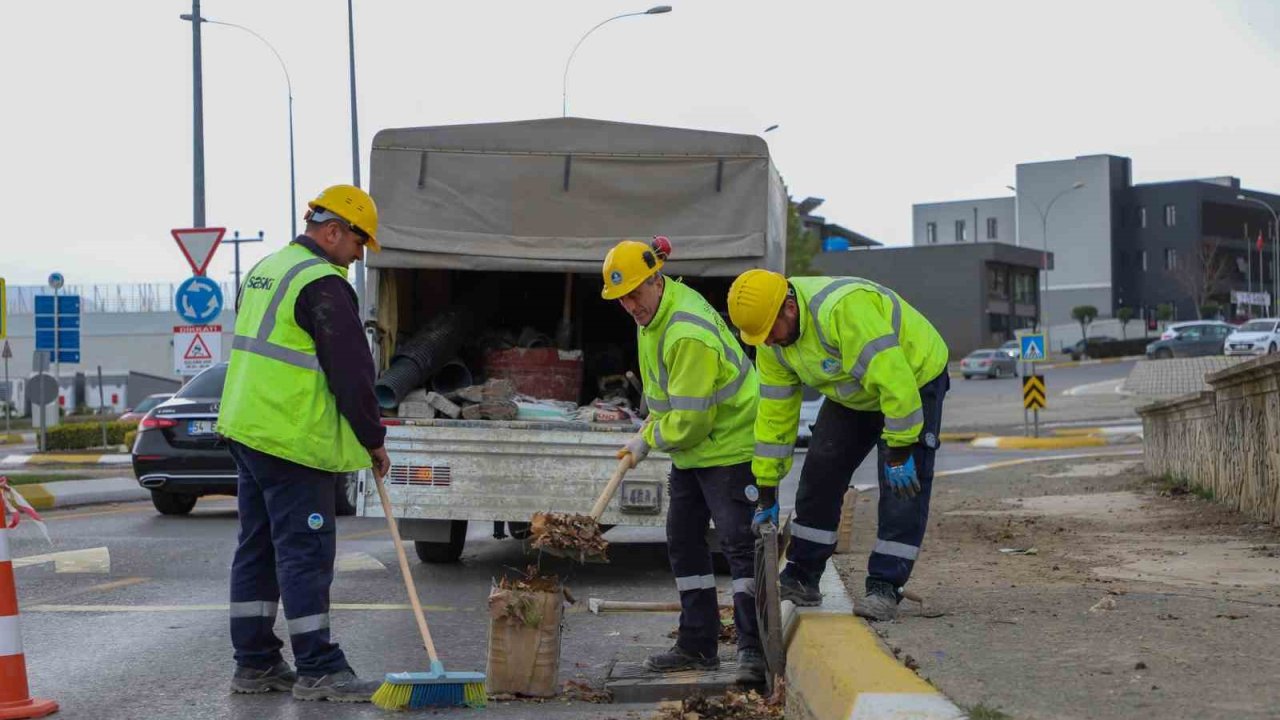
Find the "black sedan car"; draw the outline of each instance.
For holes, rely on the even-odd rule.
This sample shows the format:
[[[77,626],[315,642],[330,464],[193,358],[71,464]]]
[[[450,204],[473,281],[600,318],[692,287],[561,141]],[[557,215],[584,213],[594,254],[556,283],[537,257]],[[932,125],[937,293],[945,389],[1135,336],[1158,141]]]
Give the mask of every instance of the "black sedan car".
[[[150,490],[154,506],[162,515],[188,514],[202,495],[235,495],[237,491],[237,470],[224,438],[214,432],[227,368],[227,363],[220,363],[198,374],[167,401],[149,411],[139,423],[139,430],[132,449],[132,463],[135,476],[141,486]],[[335,488],[338,515],[354,515],[358,476],[352,473],[342,476]]]

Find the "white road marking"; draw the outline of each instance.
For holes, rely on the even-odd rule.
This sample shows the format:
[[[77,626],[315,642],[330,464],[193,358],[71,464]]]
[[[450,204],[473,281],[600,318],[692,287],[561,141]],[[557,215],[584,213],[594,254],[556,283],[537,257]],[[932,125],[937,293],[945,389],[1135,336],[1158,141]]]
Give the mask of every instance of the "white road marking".
[[[349,552],[338,555],[335,561],[335,572],[350,572],[374,570],[385,570],[386,566],[381,562],[367,553],[359,552]]]
[[[107,547],[100,547],[79,550],[65,551],[17,558],[12,561],[15,568],[54,562],[56,573],[73,573],[106,574],[110,573],[110,554]]]

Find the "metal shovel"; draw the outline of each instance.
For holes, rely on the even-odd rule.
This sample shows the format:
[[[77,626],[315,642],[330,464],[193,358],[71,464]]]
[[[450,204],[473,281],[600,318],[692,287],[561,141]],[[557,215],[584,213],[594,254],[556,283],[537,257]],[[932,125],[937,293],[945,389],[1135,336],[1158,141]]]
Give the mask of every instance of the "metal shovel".
[[[587,550],[580,547],[561,547],[549,542],[552,525],[569,525],[573,519],[583,517],[560,513],[536,512],[531,519],[530,527],[533,546],[550,555],[574,559],[584,563],[593,562],[600,563],[609,562],[603,551]],[[597,536],[601,533],[598,521],[620,485],[622,478],[631,467],[631,455],[624,455],[599,496],[583,524],[591,536]]]

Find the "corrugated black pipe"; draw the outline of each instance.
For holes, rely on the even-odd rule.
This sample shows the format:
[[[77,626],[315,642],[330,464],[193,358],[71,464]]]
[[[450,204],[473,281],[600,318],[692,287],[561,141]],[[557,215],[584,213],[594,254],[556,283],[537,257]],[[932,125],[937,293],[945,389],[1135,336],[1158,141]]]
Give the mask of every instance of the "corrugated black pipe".
[[[456,358],[444,364],[430,379],[432,390],[443,395],[471,386],[473,382],[473,375],[467,366],[460,360]]]
[[[400,345],[391,359],[390,365],[375,384],[375,393],[380,407],[388,409],[396,407],[407,394],[415,389],[424,387],[427,381],[448,362],[456,357],[458,350],[469,335],[475,320],[475,312],[465,305],[455,305],[440,313],[422,330]]]

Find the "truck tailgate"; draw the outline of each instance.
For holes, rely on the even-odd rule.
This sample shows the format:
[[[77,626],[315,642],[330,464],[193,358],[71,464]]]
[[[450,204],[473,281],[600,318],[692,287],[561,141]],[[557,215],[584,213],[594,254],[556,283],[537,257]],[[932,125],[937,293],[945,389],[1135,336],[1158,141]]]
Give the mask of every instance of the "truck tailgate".
[[[412,519],[528,521],[533,511],[587,513],[617,465],[616,452],[635,430],[627,427],[581,423],[545,423],[521,421],[405,420],[388,428],[386,445],[393,466],[386,480],[395,516]],[[671,464],[668,457],[655,451],[641,465],[629,472],[601,519],[601,524],[662,527],[665,523],[667,473]],[[359,499],[358,514],[370,517],[384,516],[371,482],[364,481]]]

